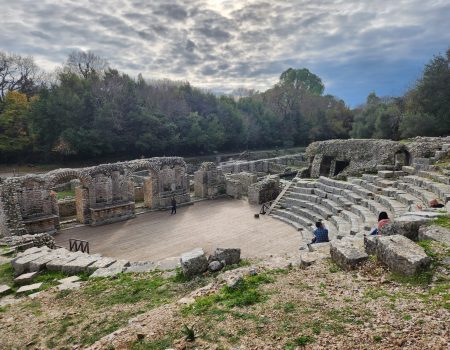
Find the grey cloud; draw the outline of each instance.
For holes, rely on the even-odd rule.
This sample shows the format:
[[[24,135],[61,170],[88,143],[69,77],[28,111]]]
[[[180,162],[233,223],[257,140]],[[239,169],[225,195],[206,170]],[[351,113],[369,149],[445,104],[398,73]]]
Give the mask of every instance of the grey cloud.
[[[447,27],[450,14],[450,4],[444,1],[429,3],[419,0],[381,0],[377,2],[318,0],[288,1],[248,0],[244,2],[205,0],[111,0],[106,3],[100,0],[54,1],[36,2],[30,7],[28,0],[16,0],[5,7],[0,34],[0,50],[34,55],[41,61],[49,63],[48,70],[62,63],[71,49],[88,49],[104,56],[113,67],[131,74],[178,80],[187,79],[195,85],[222,91],[242,86],[263,90],[276,82],[281,72],[289,67],[308,67],[331,84],[333,93],[339,94],[339,85],[344,91],[355,91],[345,85],[355,76],[359,76],[369,84],[369,79],[374,79],[384,71],[393,72],[388,64],[407,58],[413,67],[420,67],[437,52],[446,50],[450,42],[450,32]],[[377,64],[384,65],[385,69],[377,68],[377,74],[371,75],[360,73]]]

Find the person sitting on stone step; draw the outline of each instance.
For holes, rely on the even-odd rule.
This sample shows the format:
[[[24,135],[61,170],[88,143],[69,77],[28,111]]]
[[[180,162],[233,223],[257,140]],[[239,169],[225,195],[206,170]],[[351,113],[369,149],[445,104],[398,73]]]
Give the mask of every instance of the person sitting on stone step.
[[[435,199],[430,200],[429,205],[430,208],[443,208],[445,205],[441,203],[439,203],[438,199],[435,198]]]
[[[314,234],[314,238],[312,239],[311,244],[316,243],[320,243],[329,242],[328,230],[321,221],[317,221],[319,222],[316,222],[316,228],[313,233]]]
[[[371,235],[376,235],[380,234],[380,231],[383,226],[390,222],[390,220],[387,213],[383,211],[384,212],[380,212],[378,219],[378,223],[376,228],[369,234]]]

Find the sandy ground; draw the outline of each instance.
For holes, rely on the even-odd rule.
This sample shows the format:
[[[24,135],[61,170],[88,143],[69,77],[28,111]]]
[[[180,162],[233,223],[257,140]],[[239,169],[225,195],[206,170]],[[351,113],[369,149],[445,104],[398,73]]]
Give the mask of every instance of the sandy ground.
[[[135,261],[150,260],[155,261],[179,255],[194,248],[199,247],[210,253],[217,247],[234,247],[241,248],[243,257],[262,257],[270,254],[281,255],[286,254],[290,255],[297,254],[301,238],[300,233],[290,226],[271,217],[262,216],[258,219],[254,219],[254,213],[259,212],[260,206],[250,206],[246,200],[219,199],[200,202],[190,206],[178,208],[176,216],[167,211],[161,211],[142,214],[131,220],[97,227],[84,226],[63,231],[55,237],[58,245],[68,247],[68,238],[75,238],[89,241],[90,247],[90,253],[99,253],[103,255]]]

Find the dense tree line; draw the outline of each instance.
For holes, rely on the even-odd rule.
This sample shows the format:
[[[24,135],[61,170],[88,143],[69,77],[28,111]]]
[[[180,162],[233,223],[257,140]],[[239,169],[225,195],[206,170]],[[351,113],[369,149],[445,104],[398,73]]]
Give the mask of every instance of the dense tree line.
[[[412,89],[401,98],[380,98],[370,93],[365,105],[350,111],[343,101],[324,93],[324,86],[320,78],[306,69],[289,69],[282,73],[278,83],[263,93],[240,89],[235,96],[218,96],[194,87],[187,82],[159,81],[146,81],[140,75],[135,79],[108,66],[107,62],[91,52],[74,52],[70,54],[65,65],[59,68],[52,79],[41,72],[31,59],[0,53],[0,147],[1,161],[49,161],[64,159],[85,159],[98,157],[178,155],[186,155],[269,147],[285,147],[306,145],[312,141],[348,137],[397,139],[417,135],[441,135],[450,133],[450,93],[449,50],[447,57],[437,56],[425,68],[423,76]]]

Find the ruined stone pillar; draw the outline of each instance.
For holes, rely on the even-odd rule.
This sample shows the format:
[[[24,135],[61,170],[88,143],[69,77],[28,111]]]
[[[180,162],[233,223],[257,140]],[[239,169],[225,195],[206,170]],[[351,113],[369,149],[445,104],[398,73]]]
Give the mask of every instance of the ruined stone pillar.
[[[77,216],[77,221],[84,224],[88,224],[90,222],[89,201],[89,193],[88,189],[80,186],[75,188],[75,196]]]

